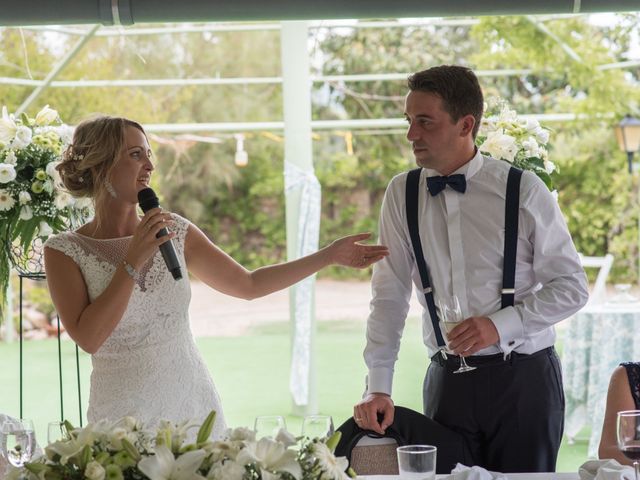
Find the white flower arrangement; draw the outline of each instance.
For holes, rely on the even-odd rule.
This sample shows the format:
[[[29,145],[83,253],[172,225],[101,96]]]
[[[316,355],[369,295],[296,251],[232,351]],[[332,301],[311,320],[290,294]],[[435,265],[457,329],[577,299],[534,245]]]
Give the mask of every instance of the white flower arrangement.
[[[2,244],[0,255],[0,294],[5,291],[8,284],[12,255],[12,244],[19,244],[23,252],[28,253],[35,238],[45,239],[51,234],[67,229],[74,220],[80,220],[89,213],[92,202],[88,199],[76,200],[63,190],[60,177],[56,167],[59,162],[62,151],[71,140],[72,129],[61,122],[57,111],[45,106],[33,119],[24,114],[18,117],[9,114],[6,107],[3,107],[0,122],[0,240]]]
[[[550,190],[553,190],[553,183],[551,175],[556,170],[556,166],[548,158],[549,129],[544,127],[535,119],[521,119],[514,110],[510,109],[508,104],[503,99],[490,99],[488,105],[485,105],[485,114],[476,141],[477,146],[481,152],[494,158],[506,161],[523,170],[530,170],[540,177]]]
[[[78,429],[65,422],[68,438],[48,445],[43,456],[19,468],[12,467],[7,474],[6,480],[38,480],[42,479],[89,480],[279,480],[346,480],[348,463],[345,457],[336,458],[332,453],[340,438],[339,431],[326,441],[318,439],[295,438],[283,430],[274,438],[267,437],[256,440],[255,432],[245,428],[228,429],[223,440],[210,440],[210,435],[216,418],[213,410],[200,427],[194,442],[185,444],[190,429],[197,425],[190,421],[177,426],[163,421],[155,432],[147,431],[135,418],[127,417],[113,423],[102,421]]]

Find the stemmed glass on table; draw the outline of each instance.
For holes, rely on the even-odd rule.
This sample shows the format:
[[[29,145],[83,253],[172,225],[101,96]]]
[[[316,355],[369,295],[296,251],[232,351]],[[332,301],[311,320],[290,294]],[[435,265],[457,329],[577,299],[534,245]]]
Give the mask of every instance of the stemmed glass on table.
[[[9,421],[5,423],[0,431],[0,450],[2,454],[9,463],[16,467],[21,467],[31,459],[35,451],[35,434],[32,420],[22,419],[14,421]]]
[[[302,425],[302,435],[311,439],[316,438],[322,439],[330,437],[334,432],[334,427],[332,417],[328,415],[308,415],[304,417]]]
[[[286,430],[286,423],[284,417],[279,415],[265,415],[261,416],[256,416],[254,423],[254,431],[256,431],[256,438],[259,439],[263,437],[270,437],[275,438],[280,430],[282,429]]]
[[[439,312],[439,317],[447,333],[448,334],[456,325],[464,320],[459,301],[456,295],[453,295],[449,297],[438,298],[436,305]],[[453,373],[461,373],[474,370],[477,368],[468,365],[464,357],[460,354],[460,367]],[[446,338],[447,347],[448,345],[448,338]]]
[[[617,432],[618,448],[628,459],[632,460],[635,472],[635,480],[639,480],[640,474],[640,467],[639,463],[640,457],[640,410],[630,410],[628,411],[619,411],[617,417]]]

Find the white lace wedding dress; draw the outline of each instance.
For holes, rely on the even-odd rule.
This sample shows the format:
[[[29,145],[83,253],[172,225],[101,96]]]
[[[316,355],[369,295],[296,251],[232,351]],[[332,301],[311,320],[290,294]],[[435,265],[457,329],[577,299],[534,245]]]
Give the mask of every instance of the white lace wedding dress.
[[[169,273],[159,251],[141,271],[127,308],[120,322],[92,358],[93,367],[87,419],[92,422],[105,418],[113,421],[129,414],[140,419],[149,427],[154,427],[162,419],[178,422],[189,420],[203,421],[212,409],[218,411],[212,437],[219,438],[226,428],[221,403],[212,380],[195,344],[190,328],[188,312],[191,290],[184,258],[184,243],[189,221],[174,214],[176,236],[173,242],[183,270],[183,279],[176,281]],[[64,232],[49,238],[44,246],[61,251],[72,259],[79,267],[83,275],[91,302],[100,295],[110,282],[116,268],[124,259],[131,237],[108,239],[94,239],[75,232]]]

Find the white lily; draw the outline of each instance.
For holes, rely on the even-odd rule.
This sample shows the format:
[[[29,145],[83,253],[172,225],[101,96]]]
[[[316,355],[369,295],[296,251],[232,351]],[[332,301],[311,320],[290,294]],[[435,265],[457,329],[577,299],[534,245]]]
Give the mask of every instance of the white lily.
[[[49,105],[44,106],[37,114],[35,118],[35,123],[42,126],[47,125],[55,121],[58,117],[58,112],[55,110],[50,108]]]
[[[257,442],[248,442],[245,448],[238,453],[237,459],[238,463],[243,464],[257,463],[263,469],[274,471],[288,472],[296,479],[300,478],[302,474],[301,468],[297,461],[296,457],[297,453],[293,450],[289,450],[281,443],[265,436]]]
[[[6,105],[2,110],[2,118],[0,118],[0,142],[7,144],[11,142],[15,136],[18,127],[13,118],[9,116]]]
[[[138,469],[152,480],[195,480],[205,478],[196,473],[205,457],[207,453],[202,450],[196,450],[187,452],[181,455],[176,459],[171,451],[165,445],[161,445],[155,448],[155,456],[145,457],[138,464]]]

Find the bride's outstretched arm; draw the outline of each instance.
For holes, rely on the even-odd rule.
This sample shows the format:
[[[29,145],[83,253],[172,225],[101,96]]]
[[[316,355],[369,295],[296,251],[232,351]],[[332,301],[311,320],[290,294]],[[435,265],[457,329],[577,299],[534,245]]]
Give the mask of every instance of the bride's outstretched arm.
[[[209,286],[219,291],[232,296],[245,299],[254,299],[288,287],[329,265],[341,265],[356,268],[365,268],[385,257],[388,253],[387,247],[378,245],[364,245],[356,242],[369,238],[370,234],[358,234],[341,238],[312,254],[293,261],[262,267],[252,271],[247,270],[209,240],[199,228],[191,223],[187,233],[185,247],[185,255],[189,271]]]

